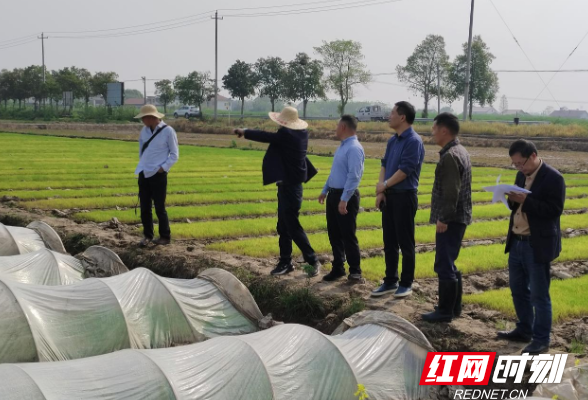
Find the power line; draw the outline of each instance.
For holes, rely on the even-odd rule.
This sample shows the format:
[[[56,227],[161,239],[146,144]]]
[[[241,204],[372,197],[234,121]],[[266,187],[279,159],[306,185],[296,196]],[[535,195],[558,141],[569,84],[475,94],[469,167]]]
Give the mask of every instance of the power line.
[[[537,71],[537,69],[527,54],[524,50],[507,23],[494,3],[493,0],[490,0],[490,2],[502,21],[512,36],[514,40],[525,56],[532,67],[535,71],[537,75],[545,86],[546,84],[542,77]],[[549,93],[559,108],[559,104],[552,92],[547,88]],[[533,105],[531,103],[527,109],[528,109]]]
[[[561,71],[563,67],[568,61],[587,37],[588,37],[588,31],[582,38],[580,41],[572,51],[567,57],[561,65],[558,71],[555,72],[547,83],[542,89],[536,97],[536,99],[538,98],[553,80],[557,74],[557,73],[562,72]],[[535,100],[531,103],[531,107],[534,104]]]
[[[54,38],[78,38],[82,39],[89,38],[105,38],[126,36],[156,32],[167,30],[162,28],[175,29],[201,22],[200,17],[214,12],[214,10],[208,11],[188,16],[130,26],[95,30],[69,31],[51,31],[46,33],[52,34]],[[245,16],[250,17],[276,15],[303,14],[301,13],[330,11],[339,9],[359,7],[369,5],[365,3],[372,3],[381,4],[400,0],[367,0],[350,2],[341,4],[341,7],[337,5],[313,7],[314,8],[301,9],[300,6],[308,5],[341,3],[342,0],[329,0],[323,1],[284,5],[277,5],[257,7],[222,9],[219,11],[242,11],[272,9],[288,9],[281,11],[274,11],[270,13],[235,14],[230,16],[238,17]],[[31,38],[38,35],[36,34],[18,38],[0,41],[0,50],[4,45],[24,39]],[[104,32],[112,32],[112,34],[96,35],[82,35],[86,34],[101,33]],[[134,28],[142,28],[149,27],[137,30]]]
[[[125,30],[130,29],[147,26],[151,26],[152,28],[156,28],[160,25],[169,22],[187,20],[201,16],[206,15],[210,13],[210,11],[206,11],[208,12],[201,13],[179,18],[175,18],[161,21],[131,26],[116,28],[105,29],[97,30],[73,31],[68,31],[48,32],[46,33],[57,34],[70,34],[91,33],[95,33],[112,31],[119,30]]]
[[[339,6],[321,6],[302,9],[283,11],[277,11],[262,13],[227,14],[225,14],[225,17],[232,17],[236,18],[249,17],[267,17],[293,15],[315,13],[340,10],[379,5],[401,1],[403,0],[368,0],[361,2],[354,2]]]
[[[112,38],[130,36],[152,33],[170,30],[188,26],[202,23],[208,21],[208,18],[201,18],[194,21],[182,23],[178,23],[170,24],[155,28],[147,28],[139,30],[126,32],[107,34],[94,35],[72,36],[53,36],[53,38],[66,39],[78,39],[101,38]]]
[[[24,42],[22,42],[14,44],[4,46],[0,46],[0,50],[2,50],[14,47],[25,45],[31,43],[36,42],[37,40],[36,35],[35,38],[33,38]]]
[[[6,45],[30,39],[37,36],[38,34],[39,33],[34,33],[36,34],[33,34],[17,38],[4,40],[0,41],[0,46]]]
[[[252,10],[261,9],[284,8],[290,8],[298,6],[311,5],[321,4],[325,3],[337,3],[343,1],[341,0],[329,0],[325,1],[318,1],[303,3],[301,3],[293,5],[282,5],[272,6],[252,7],[240,8],[222,9],[218,9],[218,11],[239,11]]]

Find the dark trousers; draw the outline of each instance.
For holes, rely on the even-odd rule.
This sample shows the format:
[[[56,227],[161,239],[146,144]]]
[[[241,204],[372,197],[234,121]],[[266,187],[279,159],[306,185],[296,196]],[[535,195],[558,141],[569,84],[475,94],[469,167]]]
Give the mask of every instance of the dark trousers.
[[[550,263],[536,263],[532,248],[529,241],[521,241],[513,239],[509,255],[509,282],[515,310],[518,318],[517,329],[523,333],[532,336],[533,341],[546,345],[550,344],[550,335],[552,323],[552,308],[549,291],[550,285]]]
[[[306,262],[312,265],[317,261],[315,253],[309,242],[308,238],[304,230],[299,221],[299,214],[303,198],[303,191],[302,184],[284,184],[278,184],[278,190],[277,194],[278,200],[278,216],[277,231],[279,235],[280,259],[280,263],[290,263],[292,258],[292,242],[294,241],[301,251]]]
[[[384,283],[389,284],[396,284],[397,282],[404,287],[411,287],[414,280],[415,262],[415,217],[418,206],[418,199],[416,191],[412,192],[392,193],[386,192],[386,204],[382,212],[382,219],[383,235],[386,269],[386,275],[384,279]],[[402,272],[399,282],[398,266],[399,262],[400,250],[402,253]]]
[[[450,222],[448,225],[447,231],[443,233],[436,233],[436,248],[434,270],[437,273],[439,280],[444,280],[457,281],[456,271],[458,271],[455,262],[458,258],[466,228],[465,224]]]
[[[160,237],[170,239],[171,235],[168,216],[165,207],[165,203],[167,187],[167,172],[161,173],[156,173],[153,177],[145,178],[144,173],[140,172],[138,181],[140,206],[141,210],[141,219],[143,226],[143,230],[145,238],[153,239],[154,235],[154,231],[152,211],[152,203],[154,204],[156,213],[159,223],[159,233]]]
[[[356,225],[357,215],[359,211],[360,197],[360,193],[356,190],[354,194],[349,200],[347,204],[347,208],[348,214],[342,216],[339,212],[338,207],[341,200],[342,190],[331,190],[328,194],[326,204],[326,213],[328,234],[334,258],[332,265],[334,271],[345,273],[344,262],[348,261],[350,274],[361,274],[360,261],[360,251],[358,241],[356,235]]]

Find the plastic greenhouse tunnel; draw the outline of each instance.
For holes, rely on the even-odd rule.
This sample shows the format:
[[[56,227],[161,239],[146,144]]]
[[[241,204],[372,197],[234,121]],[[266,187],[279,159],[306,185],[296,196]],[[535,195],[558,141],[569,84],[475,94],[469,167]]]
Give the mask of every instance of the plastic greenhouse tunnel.
[[[163,278],[144,268],[138,268],[127,273],[108,278],[91,278],[66,286],[42,286],[18,283],[10,279],[0,278],[0,363],[13,362],[53,361],[83,358],[130,348],[139,349],[161,348],[200,342],[216,336],[239,335],[258,331],[258,323],[263,317],[248,289],[230,273],[219,269],[209,269],[200,274],[196,280]]]
[[[5,278],[23,283],[41,285],[68,285],[82,280],[87,277],[106,277],[121,274],[129,270],[114,252],[102,246],[91,246],[78,258],[44,248],[31,253],[11,256],[0,256],[0,279]]]
[[[41,221],[34,221],[25,228],[21,227],[7,226],[0,223],[0,256],[6,256],[30,253],[41,249],[46,248],[65,254],[66,252],[62,242],[58,234],[47,224]]]
[[[148,350],[125,350],[111,354],[85,359],[55,363],[9,364],[0,365],[0,398],[8,400],[25,399],[33,400],[56,399],[64,400],[105,399],[148,400],[185,399],[234,400],[357,400],[359,394],[367,394],[370,400],[413,400],[427,398],[429,386],[418,386],[427,353],[433,349],[422,333],[408,322],[392,314],[372,311],[362,313],[351,318],[346,331],[340,330],[335,336],[327,336],[309,327],[293,324],[279,325],[267,330],[242,336],[216,337],[206,342],[168,349]]]

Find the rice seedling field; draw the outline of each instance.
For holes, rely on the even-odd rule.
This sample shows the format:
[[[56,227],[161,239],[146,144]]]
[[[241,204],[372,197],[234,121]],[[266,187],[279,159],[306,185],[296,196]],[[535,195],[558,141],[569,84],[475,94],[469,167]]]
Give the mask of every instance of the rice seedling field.
[[[137,202],[137,179],[133,174],[138,160],[138,144],[126,141],[71,138],[0,133],[0,144],[4,154],[0,159],[0,198],[26,210],[48,212],[56,209],[67,212],[68,217],[78,222],[106,222],[115,217],[121,222],[132,226],[140,239],[140,212],[134,213]],[[208,250],[263,259],[274,259],[278,254],[278,239],[275,232],[277,205],[275,185],[262,186],[261,173],[263,152],[241,149],[180,146],[180,160],[169,173],[167,203],[173,238],[177,240],[194,240],[203,242]],[[492,195],[482,189],[486,186],[493,185],[500,174],[502,183],[512,183],[515,177],[515,170],[484,167],[473,170],[474,223],[467,229],[465,241],[492,239],[492,244],[474,244],[463,249],[457,264],[464,274],[478,274],[504,270],[507,266],[507,258],[500,240],[506,236],[510,212],[502,203],[491,204]],[[311,244],[319,254],[330,254],[324,206],[319,204],[317,199],[328,176],[332,157],[310,156],[319,174],[305,186],[301,222],[308,233]],[[380,163],[379,159],[366,159],[365,172],[360,188],[362,212],[358,215],[358,237],[362,250],[371,250],[374,255],[383,247],[380,212],[376,210],[374,188],[379,175]],[[565,174],[567,193],[565,212],[561,219],[562,229],[588,230],[588,214],[581,212],[588,209],[588,174]],[[561,319],[588,314],[588,304],[580,298],[588,286],[586,276],[553,283],[554,318]],[[422,171],[419,192],[419,209],[416,216],[416,240],[419,245],[429,245],[435,242],[435,227],[428,223],[435,164],[425,164]],[[467,296],[468,301],[512,315],[512,303],[506,289]],[[588,235],[563,239],[563,251],[558,262],[588,260]],[[366,279],[377,283],[384,273],[384,260],[381,255],[362,259],[362,269]],[[417,253],[416,279],[433,278],[434,250]]]

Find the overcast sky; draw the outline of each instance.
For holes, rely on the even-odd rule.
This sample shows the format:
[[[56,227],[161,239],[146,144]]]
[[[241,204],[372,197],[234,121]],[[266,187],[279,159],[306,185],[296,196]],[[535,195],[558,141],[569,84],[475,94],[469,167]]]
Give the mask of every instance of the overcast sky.
[[[41,40],[9,48],[5,45],[26,42],[29,35],[47,31],[49,38],[45,43],[45,61],[49,70],[73,65],[95,71],[114,71],[125,81],[141,78],[170,79],[193,70],[214,72],[214,21],[207,19],[210,10],[252,7],[272,7],[290,5],[300,9],[322,6],[336,7],[354,0],[314,1],[272,0],[197,0],[117,0],[85,1],[77,0],[29,0],[9,2],[10,6],[4,5],[0,14],[0,69],[20,67],[41,63]],[[393,72],[397,64],[402,64],[427,34],[443,35],[451,60],[459,53],[468,35],[470,0],[402,0],[388,3],[341,10],[294,15],[263,17],[229,17],[229,14],[277,11],[273,8],[238,11],[218,11],[226,18],[219,22],[219,81],[236,59],[253,62],[261,57],[278,56],[288,61],[298,52],[306,52],[316,58],[313,47],[321,45],[323,40],[347,39],[362,42],[366,65],[373,74]],[[492,0],[536,69],[557,70],[588,31],[588,1],[584,0]],[[494,69],[533,69],[489,0],[476,0],[474,33],[482,36],[495,56]],[[500,85],[499,98],[504,94],[509,98],[509,108],[540,112],[548,106],[559,107],[548,91],[544,91],[538,102],[532,103],[544,86],[537,73],[499,73]],[[101,30],[148,24],[133,30],[151,28],[158,22],[202,14],[202,22],[175,29],[146,34],[109,38],[64,39],[62,34],[51,32]],[[588,73],[559,73],[548,87],[560,106],[588,109]],[[398,84],[396,76],[375,76],[376,82],[356,90],[356,99],[389,102],[407,99],[422,108],[422,99]],[[562,69],[588,69],[588,37]],[[142,90],[142,82],[127,82],[126,87]],[[118,33],[114,30],[97,33],[80,33],[76,36]],[[542,72],[541,76],[546,83],[554,74]],[[148,94],[154,93],[152,80],[147,87]],[[21,42],[5,42],[23,37]],[[499,109],[498,99],[493,105]],[[454,109],[462,109],[455,102]],[[183,22],[196,21],[198,17]]]

